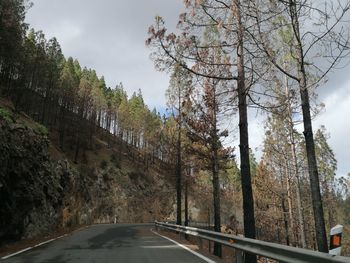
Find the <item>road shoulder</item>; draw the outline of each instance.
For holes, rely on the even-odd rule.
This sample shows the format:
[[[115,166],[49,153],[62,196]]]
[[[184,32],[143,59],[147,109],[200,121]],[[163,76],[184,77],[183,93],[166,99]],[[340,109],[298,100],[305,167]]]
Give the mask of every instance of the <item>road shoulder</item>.
[[[56,240],[72,234],[78,231],[80,231],[89,227],[91,227],[88,225],[81,225],[76,227],[57,230],[56,232],[49,235],[45,235],[34,237],[36,238],[26,239],[7,244],[1,247],[0,248],[0,259],[4,260],[10,257],[20,254],[24,252],[32,249],[49,243]]]
[[[156,231],[152,228],[151,230],[154,234],[162,237],[163,238],[176,244],[180,247],[186,250],[200,258],[205,261],[209,263],[216,263],[214,262],[220,263],[225,262],[221,259],[209,253],[208,251],[200,250],[198,245],[193,242],[191,242],[182,237],[181,236],[171,232],[163,231],[160,230]]]

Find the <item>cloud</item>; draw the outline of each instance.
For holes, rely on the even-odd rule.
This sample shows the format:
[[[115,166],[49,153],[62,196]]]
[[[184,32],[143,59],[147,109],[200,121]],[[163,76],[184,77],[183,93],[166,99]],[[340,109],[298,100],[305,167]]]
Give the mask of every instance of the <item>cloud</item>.
[[[350,162],[348,156],[349,156],[350,142],[349,136],[350,134],[350,124],[349,120],[350,108],[350,81],[349,79],[336,89],[326,97],[323,100],[326,106],[325,112],[321,114],[315,119],[314,124],[314,131],[322,125],[326,125],[325,126],[330,135],[329,143],[334,151],[336,158],[338,162],[338,175],[345,175],[350,172]]]
[[[53,27],[52,31],[50,32],[57,32],[57,34],[55,37],[59,39],[63,42],[68,44],[69,45],[79,40],[82,34],[82,29],[78,26],[73,24],[71,21],[67,20],[62,20],[64,21],[58,21],[57,25]]]
[[[148,28],[154,21],[155,15],[163,15],[172,32],[175,28],[178,16],[183,5],[181,1],[147,0],[148,1],[108,0],[93,1],[77,0],[66,1],[56,0],[33,0],[34,5],[28,12],[26,21],[37,30],[43,30],[48,38],[56,37],[60,43],[64,54],[78,59],[82,65],[96,70],[99,75],[104,75],[108,85],[113,87],[121,81],[129,94],[142,88],[145,101],[151,107],[161,108],[165,103],[165,98],[164,94],[169,82],[168,76],[154,70],[153,62],[149,58],[150,50],[144,45],[147,34]]]
[[[249,108],[248,111],[248,123],[249,141],[249,145],[258,161],[261,158],[263,149],[263,141],[265,133],[264,127],[264,123],[266,115],[255,109]],[[237,162],[240,163],[239,158],[240,158],[239,147],[240,142],[239,141],[239,116],[238,112],[228,119],[224,120],[222,125],[222,129],[229,129],[229,137],[222,142],[225,147],[231,146],[229,147],[234,147]]]

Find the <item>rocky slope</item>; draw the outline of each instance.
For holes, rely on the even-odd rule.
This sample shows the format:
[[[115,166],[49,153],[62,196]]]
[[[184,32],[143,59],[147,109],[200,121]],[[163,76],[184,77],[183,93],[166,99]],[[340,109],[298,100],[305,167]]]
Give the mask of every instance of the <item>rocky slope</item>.
[[[61,207],[71,179],[73,175],[66,162],[62,161],[52,161],[48,154],[49,142],[46,129],[42,126],[34,123],[30,125],[24,121],[16,120],[13,114],[6,109],[0,107],[0,197],[1,201],[0,212],[0,238],[3,239],[25,237],[38,234],[42,232],[49,231],[58,226],[61,215]]]
[[[1,102],[0,107],[0,212],[0,243],[5,241],[31,237],[49,233],[58,228],[82,224],[119,222],[149,222],[154,220],[168,217],[172,212],[174,191],[170,181],[166,176],[167,172],[152,167],[147,169],[129,159],[127,155],[119,153],[117,148],[107,148],[103,141],[95,140],[99,147],[93,151],[87,152],[85,162],[80,164],[74,164],[70,161],[69,154],[61,152],[57,149],[45,127],[34,122],[28,117],[23,114],[15,114],[11,107]]]

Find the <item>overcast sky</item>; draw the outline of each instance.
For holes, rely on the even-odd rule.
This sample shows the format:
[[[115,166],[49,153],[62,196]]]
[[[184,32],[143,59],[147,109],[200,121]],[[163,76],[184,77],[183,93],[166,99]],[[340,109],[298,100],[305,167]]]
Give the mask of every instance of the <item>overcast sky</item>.
[[[156,107],[160,109],[165,107],[165,91],[168,85],[168,77],[164,74],[155,70],[152,62],[149,58],[150,50],[144,46],[148,27],[153,23],[155,15],[160,15],[164,17],[169,28],[173,30],[176,26],[177,18],[183,7],[183,0],[101,0],[97,1],[75,0],[31,0],[35,4],[28,12],[26,21],[37,30],[43,30],[47,38],[56,37],[60,43],[66,57],[71,56],[78,59],[83,66],[95,69],[100,76],[104,75],[108,86],[114,87],[117,83],[122,82],[129,94],[141,88],[146,102],[151,108]],[[319,89],[320,99],[326,106],[325,112],[316,118],[314,122],[314,131],[321,125],[325,125],[331,137],[329,142],[335,153],[338,161],[338,175],[346,175],[350,170],[350,160],[349,156],[350,146],[350,68],[349,66],[329,75],[329,82]],[[250,148],[261,150],[263,133],[262,117],[257,118],[255,112],[250,112]]]

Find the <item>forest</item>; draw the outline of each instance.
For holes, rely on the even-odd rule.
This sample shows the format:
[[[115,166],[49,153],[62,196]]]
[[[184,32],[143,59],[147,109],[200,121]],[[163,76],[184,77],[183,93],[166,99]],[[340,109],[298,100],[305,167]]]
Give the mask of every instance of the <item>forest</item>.
[[[164,19],[158,15],[149,29],[146,42],[156,69],[169,74],[170,80],[166,94],[167,110],[161,113],[148,107],[143,98],[141,89],[129,96],[120,81],[115,87],[108,87],[103,77],[94,70],[80,65],[78,60],[64,55],[56,38],[46,39],[44,32],[32,29],[25,22],[25,14],[32,4],[24,0],[2,0],[0,6],[0,96],[12,101],[16,111],[26,113],[56,136],[61,150],[69,149],[74,152],[73,161],[77,163],[86,159],[86,151],[94,149],[94,137],[101,134],[111,148],[115,145],[134,150],[128,152],[146,168],[156,163],[170,169],[170,177],[174,178],[176,224],[191,225],[191,200],[201,203],[200,189],[210,193],[209,221],[213,219],[215,232],[223,232],[223,224],[246,237],[328,252],[329,229],[338,224],[345,225],[343,255],[350,255],[350,177],[337,176],[337,160],[329,142],[330,135],[325,126],[313,127],[312,122],[325,106],[317,100],[317,88],[326,82],[328,74],[347,61],[350,48],[350,27],[346,19],[350,5],[349,1],[321,1],[316,7],[311,1],[215,0],[184,0],[184,13],[179,14],[177,33],[168,33]],[[257,159],[256,154],[249,144],[248,117],[251,110],[265,117],[263,148],[261,158]],[[240,141],[238,149],[228,143],[233,137]],[[221,247],[215,243],[214,254],[221,256]],[[255,255],[248,255],[248,262],[255,262]],[[1,174],[0,187],[6,175]],[[239,212],[233,213],[232,208]]]

